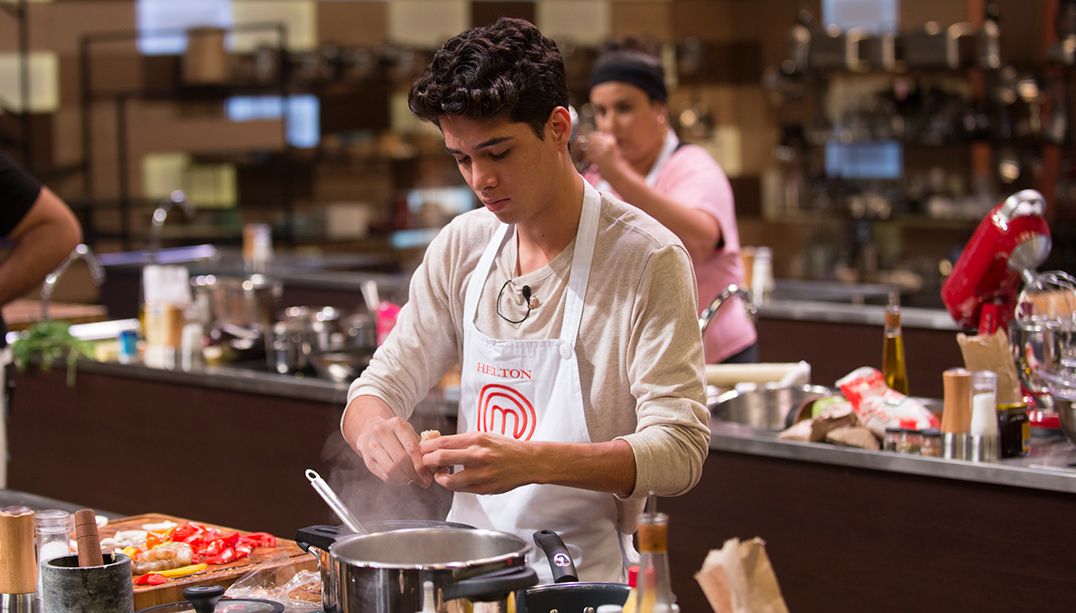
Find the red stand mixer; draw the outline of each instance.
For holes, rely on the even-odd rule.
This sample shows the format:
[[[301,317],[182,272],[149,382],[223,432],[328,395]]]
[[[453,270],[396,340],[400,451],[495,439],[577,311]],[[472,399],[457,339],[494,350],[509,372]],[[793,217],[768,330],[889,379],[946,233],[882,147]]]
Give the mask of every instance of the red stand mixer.
[[[1071,420],[1059,419],[1057,408],[1068,410],[1069,405],[1058,406],[1050,385],[1043,381],[1043,373],[1063,373],[1072,352],[1072,322],[1076,322],[1072,307],[1076,296],[1076,280],[1061,270],[1038,274],[1037,269],[1048,257],[1052,244],[1050,232],[1044,216],[1045,202],[1039,191],[1023,190],[1010,196],[991,210],[978,226],[942,287],[941,298],[957,324],[965,329],[977,329],[979,334],[991,334],[1000,328],[1007,332],[1033,425],[1055,429]],[[1050,296],[1061,299],[1052,302],[1068,306],[1047,311],[1037,310],[1036,299]]]
[[[1044,217],[1045,202],[1041,194],[1034,190],[1023,190],[1010,196],[991,210],[978,226],[942,287],[941,294],[943,302],[958,325],[965,329],[977,329],[980,334],[991,333],[1000,328],[1005,330],[1013,315],[1016,297],[1022,282],[1030,282],[1037,268],[1048,257],[1052,244],[1049,228]]]

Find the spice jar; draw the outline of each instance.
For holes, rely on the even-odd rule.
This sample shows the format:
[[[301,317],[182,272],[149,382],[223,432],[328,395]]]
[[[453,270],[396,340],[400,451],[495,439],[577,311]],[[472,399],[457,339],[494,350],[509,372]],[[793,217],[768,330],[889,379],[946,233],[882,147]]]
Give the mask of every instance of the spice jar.
[[[903,429],[899,427],[886,427],[883,445],[884,451],[897,452],[900,444],[901,435],[903,431]]]
[[[900,436],[900,440],[898,444],[898,452],[908,454],[919,454],[922,440],[922,437],[919,431],[910,429],[903,429]]]
[[[920,454],[924,456],[935,457],[942,457],[942,439],[941,432],[937,429],[926,429],[921,432],[921,437]]]

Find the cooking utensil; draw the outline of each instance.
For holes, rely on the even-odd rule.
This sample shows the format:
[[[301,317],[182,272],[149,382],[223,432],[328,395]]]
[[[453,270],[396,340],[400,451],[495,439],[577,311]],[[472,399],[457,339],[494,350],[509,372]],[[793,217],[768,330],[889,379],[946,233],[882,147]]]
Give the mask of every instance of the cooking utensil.
[[[546,555],[552,574],[555,583],[578,582],[578,573],[571,555],[561,537],[553,530],[541,530],[535,532],[533,536],[535,543]]]
[[[344,336],[341,326],[343,315],[339,309],[331,306],[316,307],[308,306],[291,306],[284,309],[283,321],[293,322],[297,326],[304,328],[311,342],[310,352],[315,353],[333,351],[338,349],[344,344]]]
[[[190,587],[183,589],[185,601],[155,606],[140,610],[139,613],[189,613],[193,608],[194,613],[283,613],[285,609],[284,605],[270,600],[246,598],[238,599],[222,598],[226,588],[218,585]]]
[[[370,351],[366,349],[353,348],[322,353],[316,353],[309,356],[309,361],[320,376],[336,382],[350,382],[359,376],[368,365],[372,356]]]
[[[623,605],[626,601],[630,588],[627,584],[599,582],[578,582],[576,568],[569,552],[559,534],[551,530],[536,531],[533,537],[536,545],[545,552],[555,584],[538,586],[516,593],[516,610],[520,613],[545,613],[549,611],[591,611],[605,604]]]
[[[337,594],[336,589],[336,580],[329,551],[333,543],[342,538],[351,535],[351,531],[341,526],[316,525],[297,530],[296,543],[305,551],[313,555],[317,561],[322,580],[322,598],[324,611],[336,611]],[[371,533],[420,528],[445,528],[470,529],[474,527],[463,524],[431,520],[388,520],[384,521],[364,522],[364,527]]]
[[[720,395],[710,406],[712,416],[716,419],[735,422],[757,428],[774,431],[782,430],[787,427],[790,415],[807,400],[829,396],[838,395],[837,391],[827,387],[814,385],[792,386],[766,386],[743,390],[731,390]]]
[[[269,358],[271,367],[279,374],[287,374],[300,372],[306,370],[308,366],[314,340],[314,333],[305,325],[301,321],[287,320],[274,323],[269,335]]]
[[[305,473],[312,486],[333,511],[352,532],[359,534],[365,534],[366,530],[361,523],[354,516],[335,492],[320,476],[317,472],[311,469],[307,469]]]
[[[331,562],[336,585],[336,605],[341,612],[387,613],[418,610],[422,607],[423,582],[433,582],[436,610],[445,613],[447,601],[462,598],[472,601],[494,602],[502,610],[507,607],[506,598],[510,592],[527,588],[537,584],[537,575],[525,562],[531,546],[516,535],[489,530],[444,528],[421,528],[351,536],[339,540],[330,547]]]
[[[368,311],[372,313],[376,313],[380,304],[380,300],[378,287],[376,281],[372,280],[365,280],[361,286],[361,291]]]
[[[1066,375],[1051,373],[1042,373],[1043,378],[1050,383],[1050,393],[1054,401],[1054,408],[1059,416],[1062,430],[1066,436],[1072,443],[1076,444],[1076,364],[1072,364]]]

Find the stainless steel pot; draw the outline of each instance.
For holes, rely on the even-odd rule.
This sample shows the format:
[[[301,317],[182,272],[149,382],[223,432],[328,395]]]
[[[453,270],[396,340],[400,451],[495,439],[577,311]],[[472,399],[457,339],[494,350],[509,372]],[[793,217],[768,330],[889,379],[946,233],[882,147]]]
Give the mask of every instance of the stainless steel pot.
[[[538,576],[526,563],[526,555],[532,547],[522,539],[509,533],[480,529],[422,528],[352,536],[336,542],[330,547],[339,610],[343,612],[369,612],[388,613],[423,610],[423,582],[433,582],[434,608],[440,613],[447,612],[447,602],[456,599],[493,602],[499,610],[508,611],[508,593],[535,585]]]
[[[340,310],[330,306],[319,307],[305,306],[291,306],[284,309],[283,320],[306,329],[311,342],[310,353],[322,353],[337,350],[343,345],[345,339],[341,324],[342,314]]]
[[[256,274],[245,277],[221,277],[213,275],[200,275],[191,280],[197,303],[208,305],[209,315],[215,324],[225,324],[247,328],[255,328],[262,332],[267,331],[274,321],[278,302],[282,294],[282,284],[263,275]]]
[[[398,520],[385,522],[365,522],[367,529],[385,531],[361,535],[341,535],[335,527],[315,526],[300,530],[297,535],[299,545],[318,558],[323,581],[323,608],[326,613],[357,611],[372,612],[422,611],[423,582],[433,582],[437,611],[445,613],[447,601],[460,598],[494,602],[496,607],[507,610],[507,593],[535,585],[538,576],[525,563],[530,546],[514,535],[494,531],[470,529],[460,524],[420,520]]]

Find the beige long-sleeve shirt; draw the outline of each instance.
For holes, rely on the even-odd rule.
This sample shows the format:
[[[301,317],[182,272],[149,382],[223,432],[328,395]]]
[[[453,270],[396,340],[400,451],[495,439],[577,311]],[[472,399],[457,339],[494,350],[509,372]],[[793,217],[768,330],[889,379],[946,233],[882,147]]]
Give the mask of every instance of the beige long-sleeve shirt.
[[[630,509],[621,509],[623,519],[632,518],[641,500],[651,490],[660,495],[681,495],[697,483],[708,451],[709,431],[704,386],[703,353],[695,309],[696,286],[689,255],[677,238],[657,221],[626,203],[603,196],[596,244],[576,349],[588,431],[592,441],[625,440],[632,446],[638,468]],[[468,281],[499,223],[493,214],[481,209],[458,216],[436,236],[411,280],[409,300],[403,308],[394,329],[360,378],[351,385],[348,400],[365,393],[382,398],[397,414],[405,418],[462,354],[464,298]],[[516,241],[512,237],[501,250],[483,288],[476,318],[477,328],[492,338],[557,339],[561,325],[574,241],[544,267],[524,275],[515,275],[517,256]],[[500,299],[501,314],[515,321],[527,314],[520,288],[530,286],[535,305],[521,324],[511,324],[497,314],[499,290],[511,278]]]

